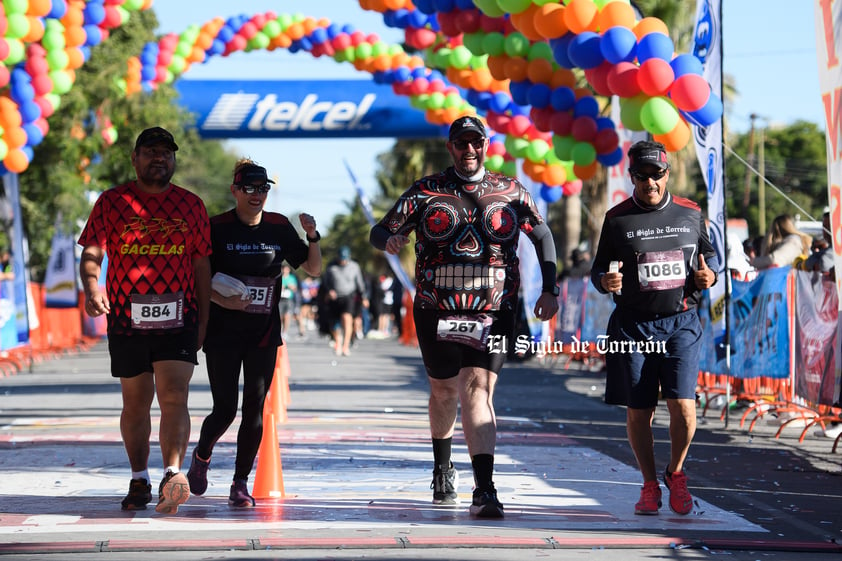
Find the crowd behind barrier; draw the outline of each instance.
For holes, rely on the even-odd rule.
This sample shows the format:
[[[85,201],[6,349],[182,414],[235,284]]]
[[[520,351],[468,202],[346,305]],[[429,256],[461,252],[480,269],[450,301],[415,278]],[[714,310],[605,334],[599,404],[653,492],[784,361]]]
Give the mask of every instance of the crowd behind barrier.
[[[32,298],[27,300],[35,308],[30,311],[30,317],[37,317],[38,321],[32,323],[35,327],[29,328],[28,341],[0,350],[0,376],[12,375],[29,368],[32,364],[68,353],[74,353],[87,349],[105,335],[105,318],[89,318],[84,312],[81,294],[78,305],[71,307],[54,308],[45,306],[46,295],[43,283],[28,283]]]
[[[840,390],[842,363],[839,346],[838,297],[834,282],[820,273],[796,270],[788,266],[763,270],[750,282],[732,281],[729,308],[729,333],[727,349],[724,334],[714,334],[707,303],[701,307],[700,314],[705,331],[698,387],[704,417],[714,404],[721,404],[720,418],[724,419],[729,409],[744,408],[740,421],[741,429],[748,422],[750,432],[758,420],[774,414],[781,422],[776,439],[788,425],[801,427],[800,442],[812,428],[825,430],[830,423],[842,423]],[[603,360],[607,347],[605,329],[614,306],[611,296],[597,292],[587,278],[567,278],[561,282],[560,305],[553,336],[556,345],[546,345],[553,351],[561,350],[568,360],[594,361]],[[835,453],[841,434],[833,443]]]

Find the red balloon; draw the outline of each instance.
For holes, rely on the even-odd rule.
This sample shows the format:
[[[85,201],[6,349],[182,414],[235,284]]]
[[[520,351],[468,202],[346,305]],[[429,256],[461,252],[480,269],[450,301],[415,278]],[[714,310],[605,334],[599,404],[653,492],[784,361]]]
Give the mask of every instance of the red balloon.
[[[489,156],[500,155],[504,155],[506,152],[506,148],[504,143],[499,141],[494,141],[489,143],[486,153]]]
[[[566,182],[562,185],[562,192],[564,196],[568,196],[575,195],[581,192],[583,184],[582,179],[577,179],[572,181]]]
[[[591,142],[596,135],[598,128],[598,126],[594,118],[587,116],[579,116],[574,119],[571,129],[571,134],[577,141],[584,142]]]
[[[548,132],[551,130],[550,123],[551,118],[555,112],[551,107],[539,108],[533,107],[530,111],[530,117],[535,126],[535,128],[542,132]]]
[[[669,91],[669,96],[679,109],[688,112],[697,111],[706,105],[711,95],[711,88],[705,79],[701,75],[689,73],[691,74],[685,74],[675,79]]]
[[[608,85],[615,94],[624,98],[633,97],[641,92],[637,77],[639,70],[638,66],[630,62],[619,62],[608,72],[607,79]]]
[[[592,143],[598,154],[601,155],[608,154],[616,150],[619,144],[619,135],[613,128],[605,128],[597,132]]]
[[[482,30],[486,33],[497,32],[502,32],[504,29],[504,24],[501,18],[497,18],[482,14],[480,18],[480,26]]]
[[[532,125],[529,118],[524,115],[515,115],[510,121],[508,129],[508,134],[520,137],[525,135]]]
[[[486,119],[489,125],[493,130],[500,131],[507,131],[511,120],[511,117],[501,113],[494,112],[489,110],[486,115]]]
[[[660,58],[649,58],[640,65],[638,75],[638,82],[642,91],[652,97],[665,95],[674,81],[675,77],[674,71],[671,65],[666,61]]]
[[[550,127],[553,132],[554,133],[559,136],[570,136],[574,119],[572,113],[569,111],[563,111],[561,112],[557,112],[550,118]]]
[[[441,33],[449,37],[455,37],[461,33],[456,21],[456,12],[438,12],[437,17]]]
[[[437,37],[436,32],[426,28],[412,28],[408,27],[405,31],[406,44],[416,49],[423,50],[433,45]]]
[[[600,95],[606,96],[610,96],[614,93],[609,87],[607,79],[609,71],[615,66],[611,63],[607,61],[596,67],[584,70],[584,74],[587,80],[595,92]]]
[[[337,50],[343,50],[346,48],[351,46],[351,41],[350,36],[346,33],[341,33],[334,37],[331,41],[332,46]]]

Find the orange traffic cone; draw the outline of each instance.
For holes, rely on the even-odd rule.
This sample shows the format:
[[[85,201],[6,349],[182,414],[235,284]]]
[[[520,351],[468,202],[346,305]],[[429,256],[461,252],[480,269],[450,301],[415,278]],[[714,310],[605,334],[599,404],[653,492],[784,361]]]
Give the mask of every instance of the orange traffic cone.
[[[399,340],[403,345],[417,346],[418,344],[417,336],[414,322],[412,297],[410,291],[404,291],[404,307],[405,313],[402,320],[402,332]]]
[[[279,368],[279,379],[277,382],[277,386],[279,389],[280,396],[285,412],[291,401],[291,397],[289,385],[289,381],[291,373],[289,358],[286,346],[280,346],[278,360]]]
[[[276,359],[276,363],[271,384],[264,404],[264,414],[271,413],[275,415],[278,422],[286,422],[286,405],[284,400],[282,391],[278,388],[284,384],[281,363],[281,352],[279,351]],[[283,346],[278,349],[285,348]]]
[[[264,415],[263,434],[258,453],[257,464],[252,492],[252,497],[264,499],[285,497],[280,451],[274,415],[269,413]]]

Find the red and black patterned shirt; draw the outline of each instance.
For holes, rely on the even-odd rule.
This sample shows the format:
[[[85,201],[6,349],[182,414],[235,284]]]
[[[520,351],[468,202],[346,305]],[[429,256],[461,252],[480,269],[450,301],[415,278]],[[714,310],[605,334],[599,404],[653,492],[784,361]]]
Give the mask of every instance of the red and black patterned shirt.
[[[209,219],[203,202],[198,196],[173,183],[162,193],[147,193],[138,188],[135,180],[106,190],[98,198],[78,242],[82,247],[95,246],[105,249],[108,260],[106,274],[106,290],[111,309],[108,319],[108,334],[132,334],[142,327],[147,333],[170,333],[179,328],[175,318],[140,318],[139,309],[149,310],[150,306],[143,306],[151,300],[167,302],[171,299],[179,303],[183,328],[195,329],[198,324],[198,308],[195,289],[193,263],[194,258],[209,256],[211,252]],[[162,328],[145,330],[157,325]]]

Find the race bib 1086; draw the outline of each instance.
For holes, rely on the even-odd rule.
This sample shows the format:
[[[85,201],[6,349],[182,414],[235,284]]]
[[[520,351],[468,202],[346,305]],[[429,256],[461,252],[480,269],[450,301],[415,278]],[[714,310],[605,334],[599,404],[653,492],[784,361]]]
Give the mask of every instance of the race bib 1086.
[[[642,253],[638,255],[637,263],[640,292],[666,290],[683,287],[687,277],[683,251],[679,249],[674,250]]]

